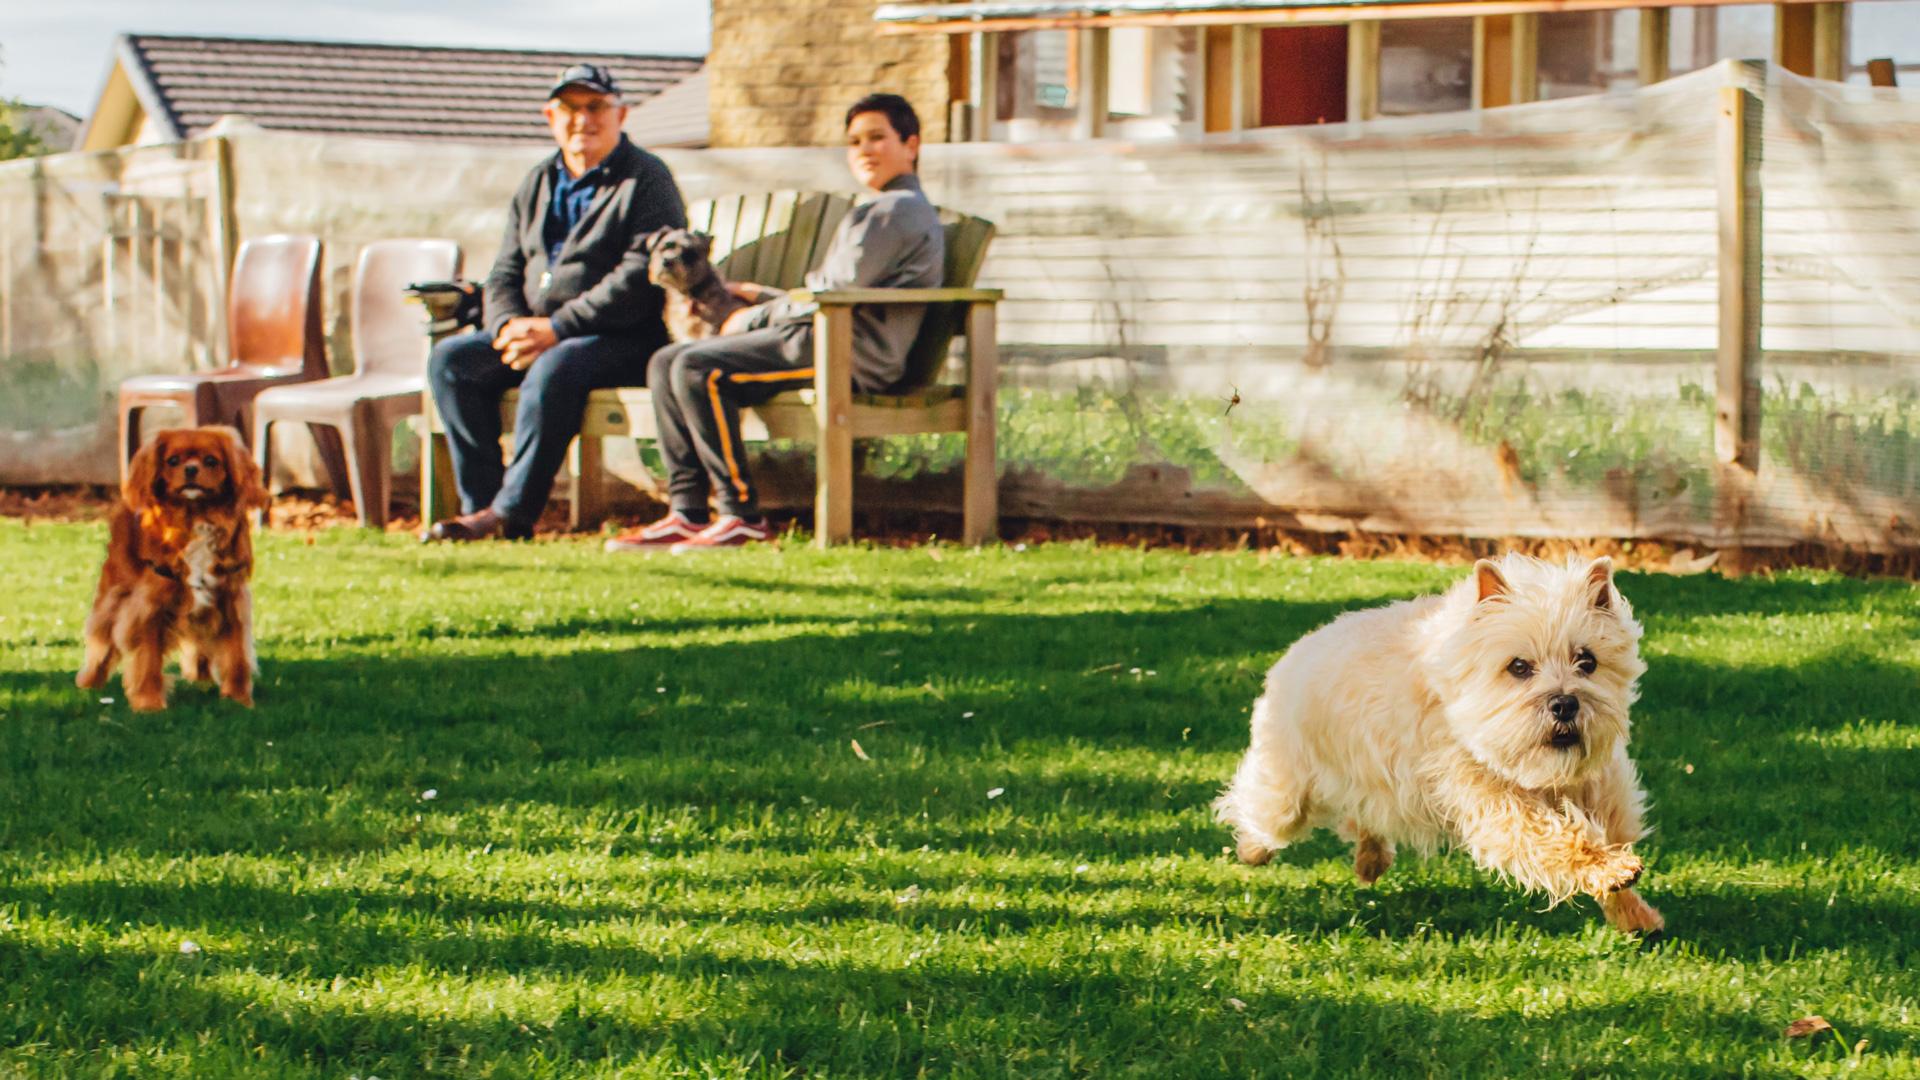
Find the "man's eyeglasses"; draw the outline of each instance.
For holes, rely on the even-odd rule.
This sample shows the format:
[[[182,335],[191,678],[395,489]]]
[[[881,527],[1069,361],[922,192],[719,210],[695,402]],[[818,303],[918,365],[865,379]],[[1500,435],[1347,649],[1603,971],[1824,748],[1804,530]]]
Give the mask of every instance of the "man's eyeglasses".
[[[563,99],[554,99],[553,104],[562,116],[572,117],[582,115],[597,119],[606,115],[611,111],[619,107],[618,103],[605,99],[598,99],[578,105],[571,104]]]

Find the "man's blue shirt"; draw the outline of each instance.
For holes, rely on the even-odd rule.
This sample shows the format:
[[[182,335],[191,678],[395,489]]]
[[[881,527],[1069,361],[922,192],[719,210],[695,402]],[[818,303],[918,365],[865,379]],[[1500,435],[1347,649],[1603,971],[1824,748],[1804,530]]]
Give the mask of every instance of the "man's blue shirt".
[[[563,161],[556,160],[553,187],[543,228],[543,237],[547,250],[549,265],[558,262],[560,251],[573,228],[585,215],[594,197],[608,177],[604,162],[575,178],[569,173]]]

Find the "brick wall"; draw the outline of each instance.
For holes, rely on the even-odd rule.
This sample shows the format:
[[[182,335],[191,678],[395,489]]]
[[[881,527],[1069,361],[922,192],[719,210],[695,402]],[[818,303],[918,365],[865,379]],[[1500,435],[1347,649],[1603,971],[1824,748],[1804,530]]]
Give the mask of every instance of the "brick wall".
[[[842,139],[844,109],[860,96],[878,90],[906,95],[921,117],[923,142],[945,141],[947,124],[949,39],[944,35],[880,36],[872,19],[876,0],[712,0],[712,46],[708,57],[712,142],[715,147],[835,145]]]

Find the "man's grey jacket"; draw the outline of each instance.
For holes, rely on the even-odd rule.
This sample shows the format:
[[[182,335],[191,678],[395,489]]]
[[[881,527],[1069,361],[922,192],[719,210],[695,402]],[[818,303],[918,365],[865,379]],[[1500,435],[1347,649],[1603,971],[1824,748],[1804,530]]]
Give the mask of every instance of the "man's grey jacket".
[[[664,340],[662,291],[647,278],[648,235],[662,227],[686,227],[684,200],[665,162],[631,143],[624,135],[602,164],[610,174],[564,242],[556,262],[550,266],[543,234],[559,153],[549,156],[527,176],[511,201],[502,245],[485,285],[485,321],[488,332],[495,335],[511,317],[546,316],[560,339],[590,335],[652,335]]]

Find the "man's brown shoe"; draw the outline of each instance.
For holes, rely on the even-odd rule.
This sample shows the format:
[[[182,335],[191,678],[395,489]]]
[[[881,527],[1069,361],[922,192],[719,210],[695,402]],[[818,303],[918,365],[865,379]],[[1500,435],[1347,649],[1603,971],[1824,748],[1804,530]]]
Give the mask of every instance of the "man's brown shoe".
[[[516,526],[492,510],[488,508],[473,513],[435,522],[422,535],[422,541],[468,542],[492,538],[509,539],[526,539],[532,534],[530,529]]]

